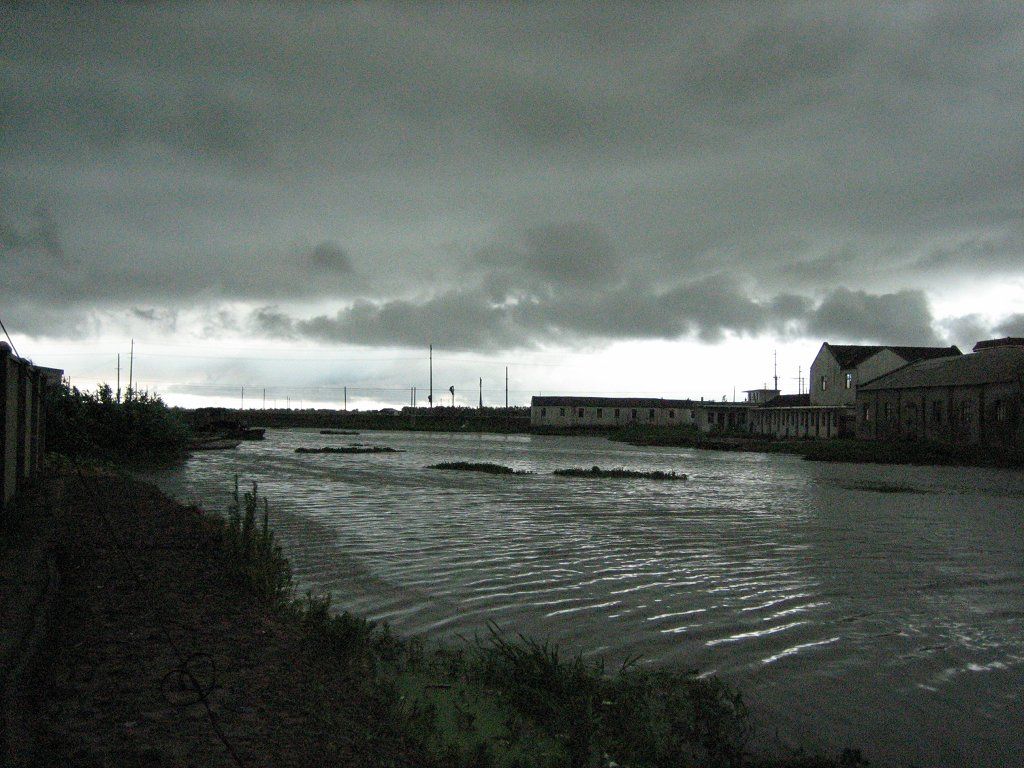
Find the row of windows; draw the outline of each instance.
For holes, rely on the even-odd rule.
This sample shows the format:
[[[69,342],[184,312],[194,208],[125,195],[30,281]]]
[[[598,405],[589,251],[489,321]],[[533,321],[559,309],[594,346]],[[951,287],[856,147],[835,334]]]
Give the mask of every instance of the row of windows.
[[[854,376],[853,372],[846,372],[844,378],[844,386],[846,390],[851,390],[853,387],[853,382]],[[827,390],[828,379],[826,375],[820,375],[820,388],[822,392]]]
[[[929,418],[931,425],[942,426],[945,410],[943,400],[932,400],[929,412]],[[964,424],[972,424],[976,408],[972,402],[961,402],[959,409],[959,421]],[[992,413],[996,421],[1007,421],[1007,405],[1004,401],[996,400],[993,405]],[[887,402],[882,404],[882,416],[885,421],[890,422],[894,420],[895,410],[891,403]],[[917,419],[917,403],[907,403],[905,408],[909,422]],[[863,403],[861,411],[861,416],[864,421],[869,422],[872,416],[871,408],[868,403]]]
[[[769,426],[776,427],[789,425],[794,426],[811,427],[828,426],[829,420],[829,412],[795,412],[785,413],[777,411],[770,411],[768,418]],[[836,414],[832,413],[832,426],[837,426]]]
[[[604,418],[604,408],[596,408],[596,418],[600,419]],[[630,409],[630,418],[634,420],[638,418],[638,409]],[[648,416],[650,420],[654,420],[656,416],[656,409],[649,409]],[[585,408],[579,407],[577,414],[579,418],[585,418]],[[559,407],[559,417],[566,418],[566,407]],[[614,418],[618,420],[621,416],[621,409],[615,407],[614,412]],[[669,409],[668,414],[668,419],[675,419],[676,414],[675,409]],[[541,407],[540,414],[543,419],[547,416],[547,407]]]

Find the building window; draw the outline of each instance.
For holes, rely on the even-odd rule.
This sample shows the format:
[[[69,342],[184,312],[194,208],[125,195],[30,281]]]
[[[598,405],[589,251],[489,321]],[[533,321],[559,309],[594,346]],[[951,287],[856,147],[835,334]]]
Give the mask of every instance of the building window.
[[[653,421],[655,418],[655,409],[650,409],[649,412],[649,419]]]
[[[565,415],[565,408],[563,407],[559,409],[560,413],[559,412],[560,417],[564,417]]]
[[[852,389],[853,383],[853,373],[848,371],[845,375],[845,389],[849,390]]]
[[[995,417],[997,421],[1007,421],[1007,410],[1006,403],[998,399],[995,403]]]
[[[637,409],[631,409],[631,419],[635,420],[637,417]]]
[[[867,402],[862,405],[862,417],[865,422],[870,422],[870,406]]]
[[[540,414],[542,418],[546,416],[546,408],[541,408],[541,410]]]
[[[887,402],[884,405],[884,416],[886,421],[891,421],[892,415],[891,403]]]
[[[827,388],[827,379],[825,375],[820,375],[820,387],[821,391],[825,391]]]
[[[668,417],[673,420],[675,416],[675,413],[674,409],[670,409],[668,413]]]
[[[618,408],[614,409],[614,416],[617,420],[620,416],[620,410],[621,409]]]
[[[939,399],[932,402],[931,413],[931,420],[933,424],[941,425],[942,421],[942,403]]]
[[[973,415],[971,405],[969,402],[962,402],[960,408],[960,418],[962,423],[967,424],[971,424]]]
[[[600,420],[603,416],[603,409],[601,408],[597,408],[596,413],[596,417]]]
[[[707,423],[710,424],[714,424],[714,414],[710,412],[707,415]]]
[[[580,418],[584,417],[584,408],[579,408],[578,411],[578,415]]]

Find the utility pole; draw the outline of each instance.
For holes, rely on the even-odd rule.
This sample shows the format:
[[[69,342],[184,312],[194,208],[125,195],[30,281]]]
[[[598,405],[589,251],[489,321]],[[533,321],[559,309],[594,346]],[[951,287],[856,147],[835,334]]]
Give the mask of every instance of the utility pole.
[[[343,390],[344,404],[344,410],[347,411],[347,386],[344,386]]]
[[[774,361],[774,389],[778,392],[778,385],[777,362],[777,350],[773,351]]]
[[[508,409],[508,365],[505,368],[505,408]]]
[[[483,406],[482,399],[482,376],[479,380],[479,407],[481,410]]]
[[[120,359],[120,355],[118,352],[117,357],[117,384],[116,399],[119,403],[121,399],[121,393],[120,376],[121,370]]]
[[[131,399],[133,393],[132,389],[133,385],[133,369],[134,347],[134,339],[131,340],[130,355],[129,373],[128,394],[127,399]]]
[[[244,410],[244,384],[241,388],[241,393],[240,410]]]
[[[433,390],[432,385],[433,380],[432,373],[432,343],[429,346],[429,383],[428,406],[430,408],[432,408],[432,394]]]

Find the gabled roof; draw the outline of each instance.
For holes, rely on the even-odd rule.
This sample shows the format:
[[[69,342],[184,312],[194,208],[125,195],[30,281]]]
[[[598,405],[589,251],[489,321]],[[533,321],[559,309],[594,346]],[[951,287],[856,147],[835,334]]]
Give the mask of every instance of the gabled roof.
[[[824,346],[828,348],[842,370],[853,369],[875,354],[884,350],[892,351],[908,363],[912,363],[920,360],[962,355],[961,351],[956,346],[944,347],[923,347],[880,345],[835,345],[825,342]]]
[[[995,347],[1010,346],[1024,346],[1024,338],[1016,337],[1004,337],[1002,338],[979,341],[973,348],[974,352],[986,349],[990,349]]]
[[[919,361],[877,378],[860,386],[858,391],[957,386],[973,386],[1004,382],[1024,382],[1024,346],[1003,346],[990,348],[976,353],[951,357],[937,358]]]
[[[763,404],[762,407],[767,408],[790,407],[809,407],[811,403],[809,393],[801,394],[779,395]]]

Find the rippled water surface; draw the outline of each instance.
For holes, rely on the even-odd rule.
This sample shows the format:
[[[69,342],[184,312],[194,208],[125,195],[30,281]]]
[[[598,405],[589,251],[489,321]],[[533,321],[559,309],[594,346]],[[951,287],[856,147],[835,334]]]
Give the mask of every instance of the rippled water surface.
[[[629,657],[716,673],[739,686],[765,726],[760,734],[825,749],[862,745],[870,758],[922,765],[1020,766],[1024,745],[1024,475],[1018,471],[809,463],[794,457],[632,447],[592,438],[375,432],[352,437],[324,436],[309,430],[277,430],[234,451],[197,454],[185,467],[152,477],[170,494],[220,512],[227,506],[234,474],[257,482],[271,501],[272,519],[302,587],[334,594],[334,606],[388,621],[398,631],[440,638],[486,632],[486,623],[556,642],[565,650],[602,655],[611,667]],[[594,466],[686,472],[688,482],[553,477],[553,468]],[[429,464],[454,460],[495,462],[537,474],[504,476],[425,469]],[[295,454],[294,448],[355,442],[403,449],[399,454]]]

